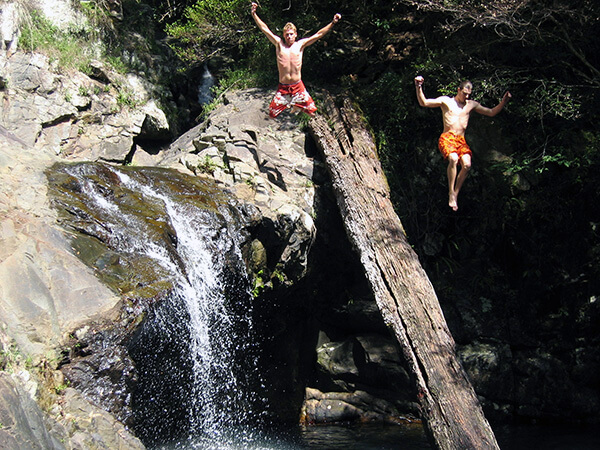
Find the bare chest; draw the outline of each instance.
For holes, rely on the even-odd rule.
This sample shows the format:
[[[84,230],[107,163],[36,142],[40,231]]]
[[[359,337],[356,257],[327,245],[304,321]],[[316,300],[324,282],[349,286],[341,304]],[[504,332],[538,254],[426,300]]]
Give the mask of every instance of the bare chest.
[[[289,47],[282,45],[278,47],[277,57],[280,64],[285,65],[297,66],[301,65],[303,53],[301,47],[295,43]]]

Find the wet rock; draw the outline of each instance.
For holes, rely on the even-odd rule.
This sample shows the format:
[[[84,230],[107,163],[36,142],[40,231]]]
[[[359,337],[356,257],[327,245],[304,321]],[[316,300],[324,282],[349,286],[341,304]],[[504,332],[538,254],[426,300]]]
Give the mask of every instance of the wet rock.
[[[480,396],[499,399],[510,399],[512,395],[512,389],[514,385],[514,379],[511,367],[511,363],[514,356],[509,346],[505,344],[497,343],[489,343],[475,342],[467,345],[459,346],[457,352],[460,359],[476,391]]]
[[[392,403],[359,390],[350,393],[346,392],[333,392],[323,393],[316,389],[306,388],[305,402],[301,414],[301,421],[306,424],[352,422],[385,422],[394,423],[416,421],[414,417],[401,414]]]
[[[74,346],[68,363],[62,366],[61,369],[70,385],[76,387],[83,396],[97,405],[101,405],[105,410],[113,414],[114,418],[127,425],[131,417],[131,393],[135,387],[137,376],[134,364],[125,349],[120,344],[120,337],[114,332],[93,328],[85,327],[85,331],[81,334],[82,328],[76,331],[78,337]]]
[[[62,419],[66,433],[65,438],[69,444],[69,448],[115,448],[126,450],[142,450],[146,448],[140,440],[136,437],[109,413],[88,401],[75,389],[67,388],[62,396],[64,405],[61,411]]]
[[[69,330],[84,322],[110,310],[118,300],[75,255],[68,238],[56,223],[56,212],[51,209],[46,201],[46,181],[43,170],[54,161],[52,156],[41,154],[23,144],[15,137],[0,144],[0,173],[3,181],[0,185],[0,266],[0,308],[3,322],[22,350],[37,359],[41,356],[54,353],[56,345]],[[18,149],[18,159],[14,154]]]
[[[412,398],[412,392],[410,378],[404,366],[397,344],[391,336],[375,334],[357,335],[349,335],[345,340],[330,341],[326,335],[322,332],[317,352],[317,365],[320,373],[317,384],[322,389],[339,390],[349,392],[362,389],[370,391],[373,396],[394,399],[400,403],[409,404]]]

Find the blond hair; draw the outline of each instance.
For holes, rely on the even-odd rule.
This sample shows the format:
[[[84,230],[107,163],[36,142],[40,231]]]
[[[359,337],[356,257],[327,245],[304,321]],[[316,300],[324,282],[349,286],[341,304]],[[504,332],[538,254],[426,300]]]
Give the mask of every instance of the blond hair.
[[[283,29],[283,32],[285,32],[289,29],[291,29],[294,33],[298,33],[297,32],[296,26],[293,23],[289,22],[287,23],[286,23]]]

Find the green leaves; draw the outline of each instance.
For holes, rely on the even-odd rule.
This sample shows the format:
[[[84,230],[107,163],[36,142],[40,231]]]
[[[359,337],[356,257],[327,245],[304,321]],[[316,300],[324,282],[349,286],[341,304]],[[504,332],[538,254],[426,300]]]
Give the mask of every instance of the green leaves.
[[[185,9],[183,19],[166,26],[166,32],[174,39],[170,42],[170,46],[182,60],[188,63],[200,64],[217,54],[237,48],[243,51],[251,42],[251,36],[247,32],[250,14],[248,1],[236,0],[200,0]]]
[[[59,29],[35,10],[31,10],[26,16],[23,24],[21,37],[19,45],[28,51],[37,51],[45,54],[62,69],[83,68],[87,66],[91,58],[87,51],[88,47],[84,37],[80,37],[73,33]]]

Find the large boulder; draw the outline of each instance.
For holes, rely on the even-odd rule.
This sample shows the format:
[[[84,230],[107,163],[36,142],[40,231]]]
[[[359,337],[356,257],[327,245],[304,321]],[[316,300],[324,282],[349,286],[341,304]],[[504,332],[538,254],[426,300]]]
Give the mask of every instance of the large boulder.
[[[171,125],[164,111],[159,107],[155,98],[158,94],[153,86],[138,75],[132,74],[124,76],[99,63],[94,64],[90,76],[78,72],[56,73],[46,56],[36,53],[23,53],[19,52],[9,57],[0,53],[0,79],[6,93],[0,124],[27,144],[40,150],[73,159],[98,160],[125,163],[130,159],[136,138],[143,140],[169,140],[172,136]]]
[[[316,234],[315,217],[315,184],[323,181],[325,171],[315,156],[298,117],[284,114],[279,120],[270,119],[266,108],[272,94],[253,89],[226,93],[224,97],[224,104],[210,113],[204,122],[190,130],[173,142],[168,149],[152,158],[155,165],[170,167],[200,176],[214,179],[241,200],[255,205],[266,219],[272,222],[275,235],[264,235],[255,245],[266,249],[267,262],[257,270],[272,272],[277,269],[279,276],[283,275],[287,282],[299,281],[306,273],[308,255]],[[132,160],[149,163],[149,155],[137,151]]]
[[[53,155],[37,151],[21,142],[13,135],[5,131],[0,146],[0,175],[2,179],[0,186],[0,286],[0,317],[9,334],[24,352],[37,360],[56,351],[56,346],[66,334],[79,325],[110,310],[118,302],[118,297],[98,280],[90,269],[83,264],[73,252],[68,236],[56,223],[57,216],[46,200],[47,182],[43,172],[54,160]]]

